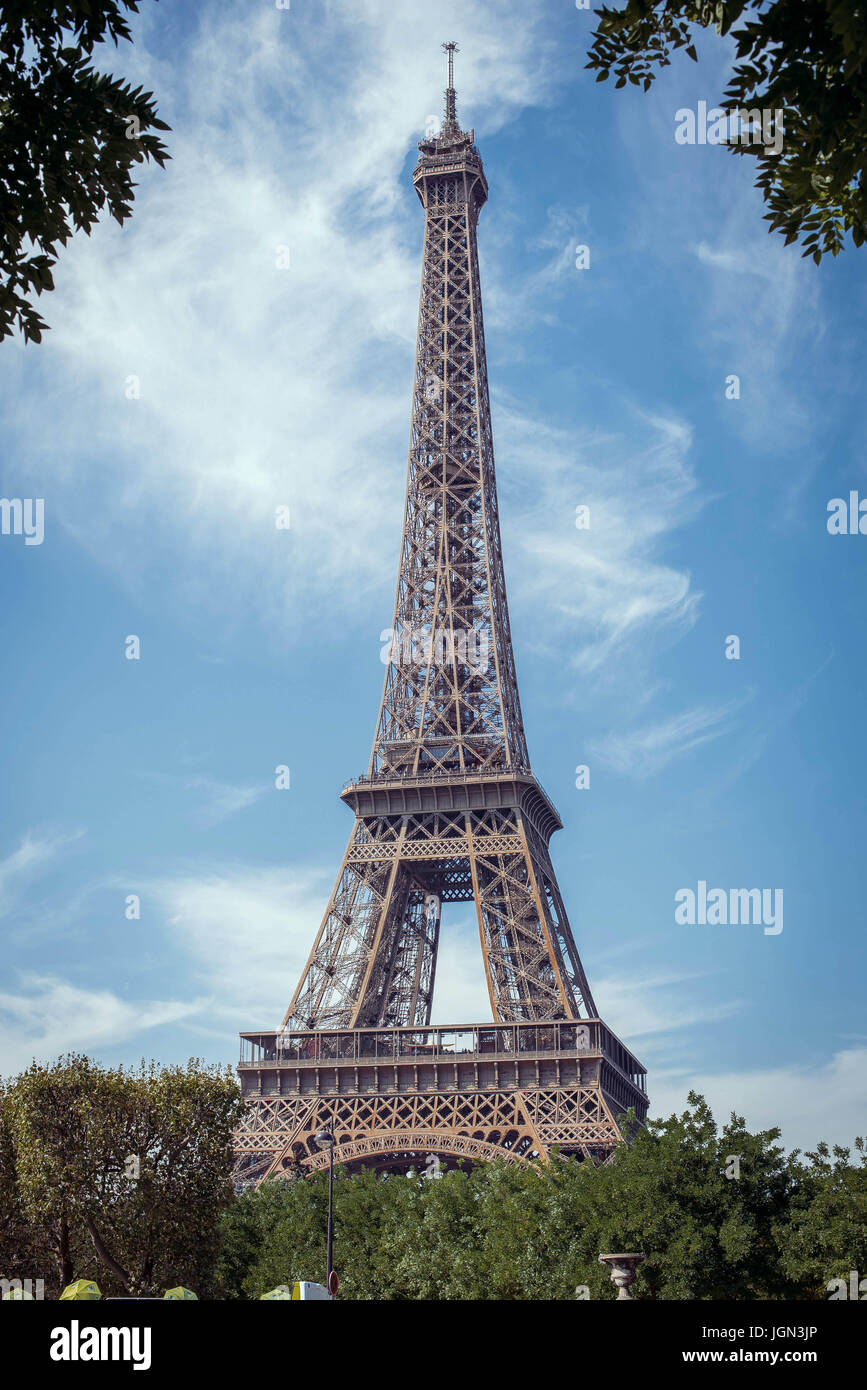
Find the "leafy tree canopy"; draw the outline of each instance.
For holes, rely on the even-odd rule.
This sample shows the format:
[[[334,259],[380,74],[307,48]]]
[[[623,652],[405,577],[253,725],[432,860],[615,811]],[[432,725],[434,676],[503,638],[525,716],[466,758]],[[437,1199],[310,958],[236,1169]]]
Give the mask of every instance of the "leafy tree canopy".
[[[26,340],[38,342],[47,326],[34,306],[33,297],[55,288],[52,273],[59,245],[64,247],[76,229],[89,233],[105,207],[120,225],[130,216],[134,185],[130,173],[133,164],[152,159],[163,167],[170,155],[154,131],[170,129],[157,117],[153,94],[97,71],[92,62],[94,48],[105,40],[132,39],[125,12],[138,12],[138,0],[70,0],[56,5],[37,0],[11,0],[0,4],[0,341],[19,327]]]
[[[181,1283],[206,1291],[218,1246],[217,1225],[221,1213],[231,1202],[232,1134],[244,1106],[231,1070],[208,1067],[193,1059],[186,1067],[143,1064],[136,1070],[100,1068],[86,1056],[70,1055],[49,1066],[34,1064],[5,1088],[0,1113],[0,1186],[11,1194],[10,1210],[26,1227],[30,1242],[48,1246],[60,1288],[74,1278],[94,1278],[105,1290],[146,1295]],[[1,1263],[14,1264],[7,1250]],[[6,1277],[21,1277],[14,1268]]]
[[[602,6],[587,63],[601,81],[614,74],[618,88],[630,83],[648,89],[675,50],[682,49],[697,62],[694,40],[697,29],[714,27],[719,35],[732,35],[736,65],[723,98],[729,110],[784,111],[784,139],[780,153],[761,143],[728,143],[732,152],[754,156],[758,165],[756,182],[769,209],[765,220],[790,243],[800,239],[804,256],[838,255],[848,231],[857,247],[864,243],[867,231],[867,14],[862,0],[629,0],[621,11]]]
[[[867,1274],[867,1148],[863,1139],[857,1139],[856,1144],[858,1160],[853,1163],[849,1149],[834,1145],[833,1151],[823,1142],[794,1165],[795,1185],[790,1206],[789,1219],[782,1234],[782,1263],[788,1277],[811,1286],[827,1287],[831,1279],[846,1279],[850,1270],[859,1271],[862,1278]]]

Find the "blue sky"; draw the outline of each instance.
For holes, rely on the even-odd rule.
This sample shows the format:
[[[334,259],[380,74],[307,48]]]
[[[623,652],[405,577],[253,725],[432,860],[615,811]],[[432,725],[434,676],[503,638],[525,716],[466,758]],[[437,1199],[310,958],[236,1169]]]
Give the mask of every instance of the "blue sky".
[[[584,68],[593,15],[564,3],[389,4],[378,0],[294,0],[291,9],[245,4],[145,4],[129,44],[105,63],[156,92],[173,162],[141,174],[134,217],[123,230],[108,222],[64,250],[42,310],[52,327],[41,348],[7,340],[1,352],[2,497],[45,498],[44,543],[0,536],[5,792],[0,820],[0,1072],[75,1047],[109,1062],[189,1057],[236,1062],[238,1029],[277,1026],[316,931],[352,824],[338,789],[366,767],[381,688],[380,631],[390,625],[402,511],[423,218],[409,178],[427,118],[441,110],[442,39],[457,38],[458,117],[475,128],[490,187],[479,240],[504,548],[523,710],[533,765],[564,819],[551,853],[600,1013],[647,1064],[653,1111],[669,1114],[697,1086],[722,1117],[733,1108],[801,1146],[864,1132],[867,1095],[863,897],[865,873],[864,576],[867,537],[827,534],[828,500],[866,487],[863,250],[817,268],[767,234],[748,159],[674,141],[675,111],[721,95],[731,52],[714,37],[699,45],[701,62],[675,61],[649,95],[596,84]],[[472,906],[445,912],[434,1020],[464,1022],[489,1016]],[[698,885],[784,889],[784,928],[677,925],[674,894]],[[291,767],[291,789],[274,788],[276,765]],[[125,919],[125,898],[140,895],[141,920]],[[278,505],[291,506],[291,530],[274,528]],[[127,635],[140,637],[141,660],[124,659]],[[575,529],[577,505],[591,506],[590,530]],[[590,789],[575,789],[576,765],[590,766]],[[575,246],[590,246],[590,267],[576,269]],[[730,634],[741,638],[740,660],[723,655]],[[740,399],[725,399],[728,375],[740,377]]]

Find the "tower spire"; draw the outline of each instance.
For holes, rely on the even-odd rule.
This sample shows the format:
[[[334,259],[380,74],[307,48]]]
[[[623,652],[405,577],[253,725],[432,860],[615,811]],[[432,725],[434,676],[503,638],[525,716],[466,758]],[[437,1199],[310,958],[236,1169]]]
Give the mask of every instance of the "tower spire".
[[[447,56],[447,85],[445,93],[445,112],[444,133],[452,133],[458,130],[456,114],[456,93],[454,87],[454,53],[459,50],[456,42],[450,41],[442,44],[443,49]]]

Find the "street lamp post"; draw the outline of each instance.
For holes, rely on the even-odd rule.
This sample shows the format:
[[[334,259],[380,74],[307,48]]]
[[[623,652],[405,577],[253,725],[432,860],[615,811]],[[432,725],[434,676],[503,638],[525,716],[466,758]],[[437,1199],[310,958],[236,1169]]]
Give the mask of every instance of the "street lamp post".
[[[329,1152],[329,1181],[327,1231],[327,1250],[326,1287],[331,1293],[331,1277],[333,1265],[333,1188],[334,1150],[335,1140],[333,1132],[327,1129],[322,1129],[316,1136],[316,1144],[323,1149],[327,1148]]]

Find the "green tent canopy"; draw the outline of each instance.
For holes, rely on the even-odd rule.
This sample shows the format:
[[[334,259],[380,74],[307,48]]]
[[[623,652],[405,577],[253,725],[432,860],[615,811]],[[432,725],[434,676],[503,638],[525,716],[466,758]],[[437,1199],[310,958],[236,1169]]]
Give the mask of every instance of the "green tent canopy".
[[[79,1279],[64,1288],[59,1300],[78,1300],[93,1301],[102,1299],[101,1292],[97,1284],[92,1280]]]

